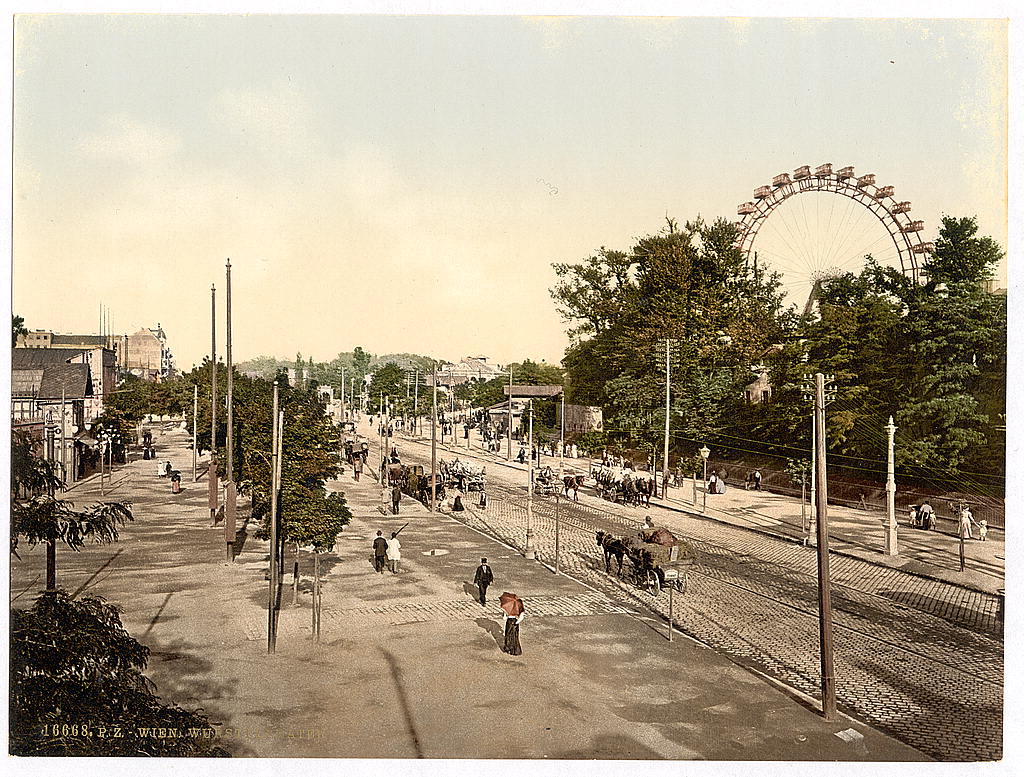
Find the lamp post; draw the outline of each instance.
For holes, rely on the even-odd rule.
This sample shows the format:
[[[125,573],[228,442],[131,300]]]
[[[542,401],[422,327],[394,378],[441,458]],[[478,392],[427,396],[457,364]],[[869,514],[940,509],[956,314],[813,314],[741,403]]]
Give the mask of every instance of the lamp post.
[[[894,437],[896,429],[893,417],[890,416],[886,428],[888,439],[886,498],[885,539],[885,555],[898,555],[897,525],[895,511],[895,499],[896,487],[894,471]]]
[[[707,481],[707,462],[711,451],[705,444],[699,451],[703,461],[703,479],[704,483],[703,494],[703,500],[701,510],[702,514],[706,511]]]
[[[662,499],[667,500],[669,455],[670,419],[671,408],[670,401],[671,370],[670,355],[671,339],[666,339],[666,374],[665,397],[665,420],[664,441],[663,464],[663,478]]]

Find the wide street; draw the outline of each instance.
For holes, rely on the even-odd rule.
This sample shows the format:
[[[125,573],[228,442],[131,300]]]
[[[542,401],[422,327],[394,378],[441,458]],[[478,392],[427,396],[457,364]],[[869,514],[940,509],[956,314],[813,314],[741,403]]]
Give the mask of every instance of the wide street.
[[[952,576],[944,566],[917,560],[904,569],[889,563],[873,563],[853,554],[831,554],[837,689],[839,707],[939,759],[998,758],[1002,750],[1003,646],[998,597],[984,591],[998,584],[984,579],[979,590],[942,580]],[[694,509],[663,509],[655,499],[650,510],[614,505],[583,489],[580,504],[559,500],[559,567],[616,599],[668,618],[668,595],[653,596],[629,580],[627,560],[622,581],[605,573],[594,535],[598,528],[621,535],[635,533],[645,514],[693,544],[698,555],[685,595],[676,597],[674,620],[688,634],[739,662],[813,696],[819,693],[816,549],[701,515]],[[473,508],[474,500],[466,499],[465,522],[522,549],[526,541],[526,468],[476,450],[473,457],[487,462],[489,501],[486,511]],[[534,497],[533,526],[539,560],[554,566],[555,498]],[[429,466],[428,441],[398,443],[406,459]],[[439,458],[467,457],[467,448],[441,449]],[[928,545],[930,556],[941,557],[937,548]]]
[[[251,524],[239,530],[234,563],[224,561],[223,529],[210,526],[204,477],[176,496],[148,461],[135,460],[115,470],[113,496],[134,500],[136,517],[114,545],[58,552],[58,584],[79,595],[100,595],[123,608],[125,627],[152,650],[149,672],[164,700],[207,710],[224,745],[235,755],[273,756],[853,760],[899,761],[927,759],[929,755],[845,715],[826,723],[807,696],[745,667],[705,639],[667,638],[666,623],[651,608],[651,598],[628,584],[613,582],[587,562],[595,557],[582,533],[570,533],[566,552],[574,577],[556,574],[492,536],[512,532],[513,522],[501,519],[497,496],[486,514],[457,521],[405,499],[399,517],[381,514],[379,484],[366,475],[356,484],[348,473],[330,487],[344,491],[355,516],[332,554],[325,554],[321,642],[311,638],[310,555],[303,553],[297,607],[286,586],[276,654],[266,654],[267,543],[255,540]],[[523,657],[506,656],[499,648],[501,622],[494,598],[507,589],[525,599],[528,616],[523,627]],[[370,560],[370,540],[378,528],[388,534],[405,523],[401,574],[375,575]],[[12,563],[12,604],[23,607],[39,589],[43,555],[39,547]],[[724,590],[729,581],[694,577],[687,595],[677,598],[676,620],[691,632],[702,601]],[[170,428],[156,440],[159,453],[187,473],[188,437],[180,429]],[[481,556],[488,556],[496,575],[487,609],[475,602],[471,575]],[[732,585],[734,593],[720,607],[745,607],[757,628],[765,629],[766,618],[755,613],[762,594]],[[100,497],[93,479],[68,494],[85,502]],[[745,634],[712,623],[712,628],[745,640]],[[539,546],[547,548],[546,528],[540,527]],[[805,617],[794,609],[793,623]]]

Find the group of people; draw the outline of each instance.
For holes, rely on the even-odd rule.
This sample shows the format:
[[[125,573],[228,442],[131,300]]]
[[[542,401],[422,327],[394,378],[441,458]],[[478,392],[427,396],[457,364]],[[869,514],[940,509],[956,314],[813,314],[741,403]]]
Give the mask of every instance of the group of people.
[[[525,610],[522,606],[522,601],[515,597],[518,607],[510,608],[513,612],[503,609],[504,629],[504,642],[502,646],[503,652],[513,655],[522,655],[522,650],[519,637],[520,625],[525,617]],[[477,588],[479,601],[482,606],[486,606],[486,599],[487,589],[494,580],[493,571],[489,565],[486,557],[483,557],[475,572],[473,583]]]
[[[969,506],[961,502],[952,506],[954,518],[957,522],[958,535],[966,539],[974,539],[973,529],[978,528],[978,539],[983,541],[987,540],[988,530],[987,520],[976,521]],[[910,522],[912,527],[924,530],[936,530],[936,512],[927,499],[920,504],[911,504],[908,509]]]
[[[718,473],[712,471],[710,474],[706,485],[707,489],[707,493],[714,494],[724,494],[725,492],[726,486],[724,477],[720,477]]]
[[[377,573],[383,574],[386,568],[394,574],[398,574],[401,557],[401,544],[397,537],[400,530],[392,533],[390,540],[383,538],[383,532],[379,529],[373,542],[374,562],[374,568]]]

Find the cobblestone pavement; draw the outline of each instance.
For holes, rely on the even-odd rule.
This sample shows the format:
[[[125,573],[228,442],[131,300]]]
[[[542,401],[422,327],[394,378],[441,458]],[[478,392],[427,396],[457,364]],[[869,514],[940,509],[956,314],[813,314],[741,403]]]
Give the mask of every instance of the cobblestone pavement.
[[[398,604],[355,608],[323,607],[322,614],[329,617],[323,622],[345,623],[345,628],[351,628],[353,624],[395,625],[449,619],[478,619],[484,611],[477,602],[461,598],[457,600],[443,601],[432,599],[421,602],[412,602],[405,600]],[[637,610],[623,605],[598,592],[592,592],[578,595],[541,596],[533,595],[530,599],[530,619],[549,617],[570,617],[618,614],[635,614]],[[490,604],[486,614],[499,617],[500,613],[496,603]],[[327,634],[329,629],[322,627]]]
[[[939,760],[977,760],[1002,757],[1003,650],[994,597],[846,557],[832,556],[835,673],[839,706]],[[686,593],[675,597],[673,619],[680,629],[742,663],[811,695],[820,694],[815,550],[721,524],[682,515],[660,521],[695,546],[699,561],[689,570]],[[631,580],[630,562],[624,563],[622,579],[607,574],[594,537],[598,528],[622,535],[635,533],[640,513],[618,505],[603,509],[560,500],[558,534],[560,567],[567,573],[630,606],[668,617],[668,595],[654,596]],[[495,473],[488,480],[489,504],[486,510],[469,509],[458,515],[469,525],[519,548],[524,545],[526,516],[523,490]],[[533,504],[533,525],[538,559],[553,566],[555,541],[554,500],[537,498]],[[422,461],[421,451],[406,445],[412,459]]]

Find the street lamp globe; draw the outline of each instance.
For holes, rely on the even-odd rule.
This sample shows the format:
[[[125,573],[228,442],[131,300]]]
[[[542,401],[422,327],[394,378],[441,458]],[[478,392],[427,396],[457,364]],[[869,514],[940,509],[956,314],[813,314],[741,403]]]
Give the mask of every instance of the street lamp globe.
[[[706,445],[699,449],[699,453],[705,461],[709,458],[710,450]]]

